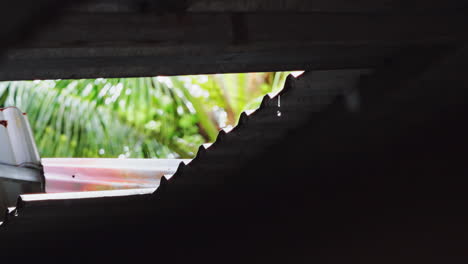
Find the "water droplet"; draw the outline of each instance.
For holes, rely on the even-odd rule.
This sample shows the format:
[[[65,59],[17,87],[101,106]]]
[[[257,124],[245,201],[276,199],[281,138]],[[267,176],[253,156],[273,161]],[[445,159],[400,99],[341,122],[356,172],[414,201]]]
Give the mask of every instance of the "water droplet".
[[[281,107],[281,101],[280,97],[282,96],[278,95],[278,107]]]
[[[281,111],[278,110],[277,112],[277,116],[280,117],[281,117],[282,114]]]

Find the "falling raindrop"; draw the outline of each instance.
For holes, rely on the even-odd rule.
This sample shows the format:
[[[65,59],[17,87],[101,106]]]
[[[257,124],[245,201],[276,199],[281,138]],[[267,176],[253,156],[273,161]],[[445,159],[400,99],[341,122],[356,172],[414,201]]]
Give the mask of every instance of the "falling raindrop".
[[[281,106],[281,97],[282,96],[278,95],[278,107],[279,109]],[[277,114],[278,117],[281,117],[282,114],[280,110],[278,109]]]

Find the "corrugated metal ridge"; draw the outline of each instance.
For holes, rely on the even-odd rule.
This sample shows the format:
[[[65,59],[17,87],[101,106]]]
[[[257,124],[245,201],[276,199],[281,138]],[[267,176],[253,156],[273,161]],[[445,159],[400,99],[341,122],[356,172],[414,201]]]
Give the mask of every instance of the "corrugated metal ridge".
[[[175,174],[169,180],[162,178],[160,186],[153,195],[156,200],[161,196],[161,192],[170,192],[173,186],[175,190],[178,185],[199,184],[213,184],[223,180],[219,176],[222,171],[227,171],[240,167],[282,138],[286,136],[288,132],[306,123],[314,113],[318,113],[331,104],[339,97],[355,96],[352,91],[356,86],[361,76],[372,72],[367,69],[354,69],[350,70],[318,71],[307,72],[297,78],[291,75],[287,78],[284,89],[275,96],[265,95],[259,108],[249,115],[244,111],[240,117],[239,124],[228,133],[221,129],[214,144],[207,148],[200,146],[197,155],[189,165],[180,164]]]

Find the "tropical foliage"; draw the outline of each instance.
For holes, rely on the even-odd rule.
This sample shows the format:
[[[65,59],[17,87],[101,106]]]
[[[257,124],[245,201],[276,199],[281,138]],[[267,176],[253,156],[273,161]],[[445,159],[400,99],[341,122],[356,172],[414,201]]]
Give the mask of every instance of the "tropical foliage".
[[[224,127],[235,126],[239,116],[243,110],[257,108],[264,94],[277,91],[282,87],[287,73],[250,73],[246,74],[228,74],[224,75],[107,79],[60,80],[0,82],[0,107],[16,106],[27,113],[35,134],[36,143],[43,157],[105,157],[160,158],[175,157],[188,158],[193,157],[200,144],[214,141],[219,129]]]

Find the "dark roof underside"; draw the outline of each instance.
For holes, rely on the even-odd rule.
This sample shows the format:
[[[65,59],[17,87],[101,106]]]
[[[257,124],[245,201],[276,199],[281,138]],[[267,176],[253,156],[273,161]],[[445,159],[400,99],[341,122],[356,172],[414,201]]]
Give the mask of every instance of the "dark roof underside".
[[[80,7],[67,5],[60,17],[17,46],[8,45],[0,79],[70,78],[144,76],[149,75],[308,69],[300,78],[289,77],[283,92],[273,98],[265,97],[259,110],[249,116],[243,114],[238,126],[229,133],[220,132],[216,141],[208,150],[201,147],[195,159],[188,166],[180,166],[176,174],[152,194],[104,199],[37,201],[21,200],[0,230],[0,246],[2,256],[13,256],[15,262],[74,258],[83,262],[102,262],[137,261],[195,263],[253,262],[278,263],[401,263],[454,262],[467,255],[468,219],[464,210],[468,201],[466,186],[468,144],[466,118],[468,111],[468,50],[465,46],[466,3],[454,1],[299,1],[137,1],[99,0]],[[9,28],[24,29],[20,24],[11,23]],[[36,1],[46,7],[50,1]]]

